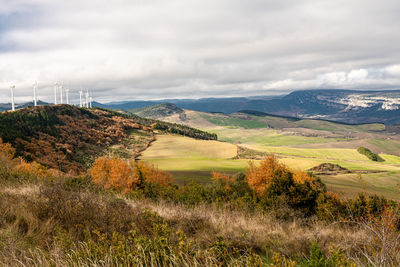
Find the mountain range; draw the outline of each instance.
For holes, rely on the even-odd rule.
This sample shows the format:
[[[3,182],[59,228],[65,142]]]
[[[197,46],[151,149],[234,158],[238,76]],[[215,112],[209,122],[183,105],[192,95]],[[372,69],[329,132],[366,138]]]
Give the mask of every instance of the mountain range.
[[[176,105],[177,107],[191,110],[207,112],[219,112],[229,114],[244,110],[256,111],[270,114],[300,118],[305,118],[322,119],[354,124],[379,122],[389,125],[400,124],[400,90],[363,91],[351,90],[326,89],[322,90],[309,90],[295,91],[286,95],[282,96],[237,97],[217,98],[185,99],[169,99],[149,101],[129,101],[109,103],[104,103],[93,102],[94,106],[117,110],[133,111],[139,108],[143,108],[163,103],[170,103]],[[10,109],[9,104],[0,104],[0,111]],[[20,107],[31,105],[33,103],[27,103]]]
[[[159,101],[136,101],[106,105],[109,108],[126,110],[130,111],[148,106],[167,102],[174,104],[178,107],[193,110],[207,112],[220,112],[229,114],[244,110],[256,111],[270,114],[300,118],[305,118],[322,119],[354,124],[379,122],[391,125],[396,124],[400,124],[400,90],[386,91],[369,91],[339,90],[333,89],[331,90],[310,90],[296,91],[284,96],[274,97],[242,98],[205,98],[196,100],[192,99],[163,100]]]

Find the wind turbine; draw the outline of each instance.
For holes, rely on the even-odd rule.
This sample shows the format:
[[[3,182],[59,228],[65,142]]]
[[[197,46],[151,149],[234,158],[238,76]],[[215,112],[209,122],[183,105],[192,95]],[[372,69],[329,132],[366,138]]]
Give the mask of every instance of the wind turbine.
[[[60,104],[63,104],[63,88],[62,81],[59,87],[60,93]]]
[[[55,82],[54,85],[54,104],[57,105],[57,91],[59,83],[57,82]]]
[[[65,89],[66,97],[66,103],[69,104],[69,93],[70,89],[66,88],[68,89]]]
[[[92,108],[92,102],[93,98],[90,96],[89,100],[90,106],[88,107]]]
[[[86,94],[86,108],[89,108],[89,93],[87,89]]]
[[[15,85],[10,85],[11,93],[12,108],[12,111],[15,111],[14,95],[14,93]]]
[[[36,81],[33,83],[33,98],[34,106],[37,106],[37,87],[38,85]]]
[[[83,107],[82,98],[82,92],[83,94],[82,90],[79,91],[80,95],[80,105],[78,106]]]

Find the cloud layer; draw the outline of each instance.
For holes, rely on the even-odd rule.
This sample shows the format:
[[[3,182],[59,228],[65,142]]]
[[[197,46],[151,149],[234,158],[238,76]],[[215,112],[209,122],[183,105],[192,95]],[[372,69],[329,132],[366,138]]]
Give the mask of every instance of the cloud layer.
[[[132,99],[257,95],[286,92],[298,89],[323,88],[372,89],[389,89],[400,88],[400,11],[400,2],[396,0],[377,1],[373,0],[330,1],[310,0],[301,1],[255,0],[250,1],[228,0],[132,0],[97,1],[81,0],[0,0],[0,102],[9,101],[8,83],[16,84],[17,101],[31,100],[31,84],[38,80],[40,98],[46,101],[52,101],[52,84],[56,81],[63,81],[64,85],[71,88],[73,99],[77,99],[79,87],[91,89],[96,100],[109,101]]]

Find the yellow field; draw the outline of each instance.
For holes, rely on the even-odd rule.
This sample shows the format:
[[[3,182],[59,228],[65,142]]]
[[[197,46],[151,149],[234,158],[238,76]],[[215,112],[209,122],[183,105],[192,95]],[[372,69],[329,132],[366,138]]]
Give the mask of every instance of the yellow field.
[[[237,155],[237,149],[236,145],[217,141],[201,140],[197,140],[192,138],[172,135],[158,135],[156,141],[142,154],[141,159],[154,163],[161,169],[171,171],[239,171],[244,169],[247,164],[247,160],[233,160],[231,159]]]
[[[199,140],[187,137],[171,135],[157,135],[157,141],[152,144],[150,148],[143,152],[143,159],[160,159],[167,158],[165,159],[174,158],[201,159],[227,159],[235,157],[237,154],[237,147],[233,144],[207,140]]]

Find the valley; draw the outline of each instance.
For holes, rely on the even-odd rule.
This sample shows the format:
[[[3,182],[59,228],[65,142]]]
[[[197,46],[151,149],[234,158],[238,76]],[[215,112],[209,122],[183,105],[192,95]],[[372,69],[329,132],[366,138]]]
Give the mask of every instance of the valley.
[[[138,112],[140,116],[98,108],[90,109],[64,105],[30,107],[11,112],[0,113],[0,196],[1,224],[0,261],[11,267],[17,261],[22,266],[39,266],[41,262],[45,266],[93,266],[93,262],[106,263],[98,266],[117,266],[122,262],[134,266],[157,261],[159,266],[224,266],[285,266],[289,259],[294,267],[299,262],[311,261],[304,255],[312,255],[316,249],[327,251],[332,244],[339,247],[334,254],[318,254],[324,262],[333,262],[333,266],[354,266],[347,258],[365,262],[364,258],[356,258],[366,248],[386,245],[370,241],[371,229],[350,225],[333,225],[341,220],[358,220],[369,227],[371,221],[380,228],[384,221],[397,219],[396,206],[399,200],[400,158],[396,152],[397,136],[388,131],[383,124],[346,125],[331,122],[266,115],[247,111],[233,114],[209,113],[187,110],[169,104],[147,108],[148,115]],[[396,227],[387,228],[390,240],[398,240]],[[355,240],[356,244],[348,248],[349,242]],[[312,168],[315,176],[308,173]]]
[[[352,171],[354,173],[333,175],[320,175],[321,178],[330,190],[348,196],[353,196],[362,191],[373,193],[382,194],[390,198],[399,199],[399,191],[397,187],[400,182],[400,162],[399,137],[387,131],[385,125],[376,123],[356,125],[344,124],[321,120],[301,119],[286,117],[266,115],[261,113],[246,112],[233,114],[209,113],[180,109],[175,106],[161,104],[142,110],[136,111],[138,115],[154,118],[173,123],[180,123],[209,132],[217,134],[220,145],[212,144],[202,144],[195,140],[189,146],[184,137],[172,136],[159,136],[155,142],[143,153],[142,159],[155,163],[161,169],[170,171],[175,177],[178,183],[188,182],[192,176],[195,181],[208,182],[212,171],[220,171],[228,173],[245,172],[249,158],[234,159],[233,151],[236,145],[259,153],[273,153],[284,163],[292,169],[307,170],[325,162],[337,164]],[[356,151],[359,146],[367,147],[382,157],[385,162],[374,162]],[[217,147],[221,151],[232,151],[225,154],[217,154],[212,151]],[[164,111],[158,113],[159,108]]]

